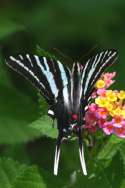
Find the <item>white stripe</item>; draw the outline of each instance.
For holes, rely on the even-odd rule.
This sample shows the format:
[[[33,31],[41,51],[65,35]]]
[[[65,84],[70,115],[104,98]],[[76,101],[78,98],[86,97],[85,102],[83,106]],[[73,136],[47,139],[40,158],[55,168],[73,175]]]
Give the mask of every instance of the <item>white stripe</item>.
[[[71,85],[71,101],[73,105],[73,75],[71,75],[71,81],[70,79]]]
[[[108,55],[110,55],[112,52],[113,51],[109,51]]]
[[[83,89],[82,85],[82,81],[81,79],[80,85],[79,98],[79,103],[80,103],[82,95]],[[81,77],[81,75],[80,64],[78,63],[77,62],[78,72]]]
[[[92,86],[96,78],[96,79],[98,74],[99,74],[99,71],[97,72],[97,74],[93,80],[91,84],[91,86]],[[102,59],[101,62],[103,62],[103,61],[108,52],[108,50],[105,53]],[[104,53],[103,51],[101,54]],[[103,67],[103,64],[102,67]],[[101,70],[99,69],[99,70]],[[101,68],[101,67],[100,67]]]
[[[92,75],[97,67],[100,60],[104,52],[101,52],[98,58],[98,61],[97,58],[97,54],[94,61],[96,63],[93,63],[92,69],[89,73],[86,83],[84,91],[84,95],[85,95],[88,87],[88,85]],[[95,76],[95,77],[92,82],[93,83],[89,83],[92,85],[99,74],[101,70],[105,65],[113,56],[113,55],[109,57],[106,61],[100,68]],[[108,50],[107,50],[104,55],[102,60],[101,61],[102,63],[104,59],[108,52]]]
[[[90,60],[90,58],[86,63],[84,69],[83,67],[82,79],[82,83],[83,81],[87,67],[88,67]]]
[[[84,175],[87,175],[87,173],[85,161],[83,149],[83,147],[82,147],[81,151],[79,147],[79,152],[80,160],[83,172]]]
[[[20,59],[23,60],[24,59],[22,55],[19,55]]]
[[[46,77],[51,89],[53,94],[54,94],[55,98],[58,96],[58,90],[54,79],[53,75],[49,70],[49,68],[46,61],[46,58],[44,58],[44,62],[47,69],[47,72],[42,65],[38,56],[34,55],[34,56],[36,60],[37,65],[38,65],[45,76]]]
[[[48,72],[49,71],[50,71],[47,61],[46,57],[43,57],[43,61],[45,66]]]
[[[115,52],[106,60],[106,64],[109,60],[110,61],[111,58],[116,55],[116,52]]]
[[[68,99],[69,96],[68,91],[68,87],[66,85],[63,89],[63,93],[64,101],[68,106],[69,102],[69,97]]]
[[[37,65],[38,65],[43,73],[45,73],[45,70],[40,61],[39,57],[36,55],[34,55],[34,57],[36,60]]]
[[[77,61],[77,64],[79,75],[81,71],[80,69],[80,65]]]
[[[60,70],[61,76],[63,82],[63,86],[67,85],[68,84],[68,80],[64,69],[64,66],[58,61],[57,60],[58,64]]]
[[[103,52],[101,52],[97,61],[94,67],[95,69],[94,68],[93,73],[94,71],[98,65],[99,62],[103,54]],[[108,51],[106,51],[101,62],[102,62],[105,57],[105,55],[106,55]],[[90,82],[91,86],[95,80],[96,76],[95,77],[92,82],[91,84]],[[96,66],[96,67],[95,68],[95,66]],[[99,71],[98,70],[98,72],[99,72]],[[97,74],[98,74],[98,73],[97,72]]]
[[[20,62],[20,61],[16,59],[12,56],[10,56],[10,59],[15,62],[23,68],[28,72],[29,72],[29,74],[33,76],[40,85],[45,89],[44,85],[43,85],[35,74],[29,69],[25,66],[24,65],[24,64]]]
[[[68,81],[64,68],[64,66],[58,61],[57,60],[59,68],[60,71],[63,84],[63,88],[64,86],[63,91],[64,102],[68,105],[69,101],[69,97],[68,88]]]
[[[98,53],[95,57],[94,61],[92,65],[92,67],[95,67],[97,63]]]
[[[84,97],[88,88],[88,85],[92,75],[93,75],[94,72],[98,63],[99,62],[102,55],[102,52],[99,57],[96,55],[94,62],[96,63],[93,63],[93,64],[90,71],[89,72],[85,85],[84,92]],[[97,58],[97,56],[98,57],[98,61]]]
[[[105,52],[101,61],[103,62],[106,55],[107,55],[108,51],[109,50],[105,51]]]
[[[97,53],[96,57],[95,55],[95,59],[93,63],[92,68],[93,69],[91,73],[90,71],[89,79],[86,80],[88,80],[85,86],[84,94],[84,96],[87,90],[89,80],[91,76],[96,68],[97,65],[100,60],[100,59],[102,56],[104,52],[101,52],[99,56],[99,58]],[[86,67],[87,69],[88,65],[89,61],[90,63],[90,58],[86,64],[85,68]],[[108,50],[107,50],[104,55],[102,60],[102,62],[105,56],[108,52]],[[84,79],[85,73],[84,74],[85,70],[83,73],[83,77],[82,75],[83,78],[81,79]],[[92,83],[95,81],[93,79],[93,82]],[[97,57],[98,59],[97,61]],[[91,85],[92,85],[93,84],[91,84]]]
[[[100,68],[97,73],[96,76],[91,85],[92,85],[94,81],[98,76],[100,72],[105,65],[105,64],[109,62],[112,57],[116,55],[116,52],[114,52],[105,62]],[[105,55],[106,55],[108,51],[106,51]],[[104,58],[103,57],[103,59],[104,59]]]
[[[73,105],[73,88],[74,90],[73,83],[73,76],[75,63],[73,63],[71,75],[71,100]]]
[[[59,162],[60,152],[60,147],[58,151],[57,150],[57,145],[56,147],[55,154],[54,167],[54,175],[56,175],[57,177],[58,171]]]
[[[32,67],[33,67],[32,61],[31,60],[29,54],[26,54],[26,57],[29,61]]]

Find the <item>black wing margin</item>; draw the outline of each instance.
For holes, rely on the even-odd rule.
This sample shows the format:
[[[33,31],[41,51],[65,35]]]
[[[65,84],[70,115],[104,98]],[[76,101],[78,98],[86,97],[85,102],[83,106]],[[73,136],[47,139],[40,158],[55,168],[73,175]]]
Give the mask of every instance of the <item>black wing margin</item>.
[[[82,97],[88,101],[92,93],[96,82],[100,77],[105,70],[115,62],[118,56],[118,54],[116,50],[107,50],[105,51],[101,51],[103,52],[99,53],[95,56],[89,59],[86,63],[83,70],[82,75]]]
[[[7,59],[6,60],[6,64],[12,69],[20,74],[32,83],[40,92],[46,100],[47,101],[49,105],[53,105],[56,101],[57,96],[58,98],[58,93],[63,87],[65,85],[70,81],[70,72],[68,68],[60,62],[58,61],[53,59],[49,59],[45,57],[40,57],[36,55],[31,55],[27,54],[25,55],[11,56]],[[66,80],[65,78],[66,76]]]

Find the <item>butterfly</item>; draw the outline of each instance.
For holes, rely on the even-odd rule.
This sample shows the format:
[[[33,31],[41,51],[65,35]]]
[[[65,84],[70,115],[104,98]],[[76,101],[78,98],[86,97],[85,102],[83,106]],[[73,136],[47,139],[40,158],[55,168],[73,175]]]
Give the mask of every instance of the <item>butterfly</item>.
[[[73,133],[77,135],[78,139],[79,147],[79,153],[82,170],[84,175],[87,175],[86,165],[85,162],[83,144],[82,137],[84,129],[85,121],[85,114],[87,110],[89,104],[91,100],[91,96],[94,90],[95,83],[100,77],[107,67],[111,66],[116,60],[118,55],[116,50],[106,50],[97,54],[89,59],[84,65],[84,66],[77,62],[73,64],[71,71],[67,66],[66,66],[59,61],[54,58],[50,58],[34,55],[28,55],[30,54],[23,55],[11,56],[6,60],[6,64],[12,69],[23,76],[28,80],[36,87],[47,102],[49,107],[48,113],[52,118],[56,118],[57,122],[58,135],[55,152],[54,169],[54,175],[58,175],[58,170],[60,154],[60,150],[61,144],[65,139],[69,139]]]

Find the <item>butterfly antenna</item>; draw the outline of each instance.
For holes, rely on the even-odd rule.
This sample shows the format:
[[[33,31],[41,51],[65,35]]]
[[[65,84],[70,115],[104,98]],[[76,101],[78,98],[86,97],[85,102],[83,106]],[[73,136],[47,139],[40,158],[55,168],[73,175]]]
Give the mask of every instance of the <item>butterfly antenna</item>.
[[[80,159],[82,170],[84,175],[87,175],[86,165],[85,161],[84,152],[82,138],[82,134],[80,133],[82,133],[80,128],[79,139],[79,153]]]
[[[60,53],[60,57],[61,56],[65,59],[70,62],[73,62],[72,58],[69,56],[65,54],[58,49],[57,48],[53,48],[53,50],[57,52],[59,55]]]
[[[59,134],[59,138],[58,136],[56,147],[55,152],[54,167],[54,175],[56,175],[57,177],[58,171],[59,162],[60,154],[60,149],[62,138]]]
[[[99,44],[97,44],[93,46],[88,52],[83,55],[81,55],[81,58],[80,56],[79,61],[82,61],[83,58],[88,57],[91,53],[97,49],[98,45]]]

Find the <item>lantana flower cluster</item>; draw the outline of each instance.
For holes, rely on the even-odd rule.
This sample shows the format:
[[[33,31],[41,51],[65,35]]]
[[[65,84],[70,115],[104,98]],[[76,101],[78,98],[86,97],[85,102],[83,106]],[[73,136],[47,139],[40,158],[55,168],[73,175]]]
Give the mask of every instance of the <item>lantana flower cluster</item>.
[[[93,94],[92,93],[92,98],[93,102],[89,105],[88,110],[86,113],[85,118],[86,122],[85,129],[86,129],[91,132],[97,132],[95,131],[99,128],[102,129],[105,134],[108,135],[114,134],[119,137],[124,138],[125,136],[125,91],[121,90],[122,91],[114,90],[109,90],[109,87],[115,82],[114,77],[116,76],[116,72],[112,72],[114,73],[104,73],[101,77],[96,83],[95,86],[95,90]]]

